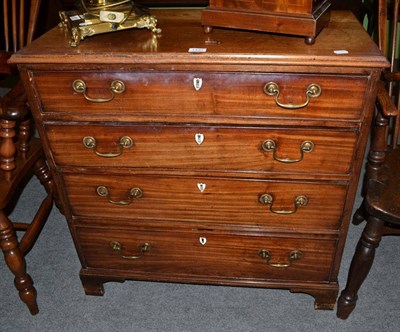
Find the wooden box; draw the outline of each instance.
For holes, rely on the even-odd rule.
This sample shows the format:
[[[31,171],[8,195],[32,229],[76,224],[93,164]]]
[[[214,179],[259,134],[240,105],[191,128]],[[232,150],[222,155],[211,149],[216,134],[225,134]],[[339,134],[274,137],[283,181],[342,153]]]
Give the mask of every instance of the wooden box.
[[[222,27],[262,31],[276,33],[304,36],[307,44],[313,44],[316,37],[323,27],[327,25],[330,19],[330,2],[326,0],[223,0],[210,0],[209,5],[202,13],[202,24],[206,32],[211,32],[213,27]]]

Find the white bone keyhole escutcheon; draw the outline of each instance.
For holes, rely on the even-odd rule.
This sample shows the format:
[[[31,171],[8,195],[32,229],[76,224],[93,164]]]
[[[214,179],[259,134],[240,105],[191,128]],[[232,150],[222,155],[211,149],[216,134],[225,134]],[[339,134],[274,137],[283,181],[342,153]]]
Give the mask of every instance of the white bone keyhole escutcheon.
[[[203,143],[205,136],[204,138],[204,134],[200,133],[196,133],[195,136],[195,140],[197,144],[201,145]]]
[[[207,241],[208,240],[204,237],[201,237],[200,236],[199,241],[201,245],[205,245]]]
[[[200,191],[200,192],[204,192],[206,188],[206,184],[204,183],[197,183],[197,186]]]
[[[196,91],[199,91],[201,89],[202,85],[203,82],[201,78],[193,78],[193,85]]]

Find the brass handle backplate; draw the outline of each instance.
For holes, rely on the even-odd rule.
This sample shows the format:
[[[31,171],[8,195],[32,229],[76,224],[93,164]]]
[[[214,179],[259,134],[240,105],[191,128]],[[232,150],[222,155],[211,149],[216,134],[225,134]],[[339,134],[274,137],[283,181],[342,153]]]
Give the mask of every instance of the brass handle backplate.
[[[267,152],[273,151],[273,156],[274,160],[275,160],[282,163],[296,163],[302,161],[304,158],[304,154],[312,152],[314,148],[314,143],[311,141],[303,141],[300,145],[300,157],[295,159],[287,158],[281,158],[277,156],[277,145],[275,141],[271,139],[266,139],[261,145],[262,149]]]
[[[96,188],[96,192],[99,196],[107,198],[109,203],[115,205],[130,205],[133,201],[134,198],[140,198],[144,195],[142,189],[138,188],[133,188],[129,190],[128,199],[129,200],[123,201],[115,201],[110,198],[110,194],[109,189],[105,186],[99,186]]]
[[[94,153],[98,156],[105,158],[114,158],[119,156],[123,153],[123,149],[130,148],[133,146],[133,141],[129,136],[125,136],[119,139],[118,146],[119,147],[117,152],[113,152],[101,153],[97,151],[97,143],[95,138],[91,136],[85,136],[82,141],[83,146],[86,148],[93,150]]]
[[[275,96],[275,102],[279,107],[287,109],[298,109],[306,107],[309,103],[310,102],[310,98],[316,98],[320,96],[322,92],[322,89],[320,85],[316,84],[310,84],[307,88],[305,95],[306,95],[306,100],[304,103],[300,104],[294,104],[290,103],[284,104],[280,102],[279,103],[280,89],[277,83],[273,82],[269,82],[264,85],[264,93],[270,96]]]
[[[111,96],[107,98],[93,98],[88,96],[87,93],[87,86],[85,82],[85,81],[78,79],[72,83],[72,87],[75,92],[83,94],[84,98],[88,101],[96,103],[104,103],[109,102],[113,100],[115,96],[115,94],[120,94],[124,92],[125,90],[125,85],[122,81],[118,80],[115,80],[111,82],[109,89],[111,93]]]
[[[258,256],[265,260],[266,263],[270,266],[276,268],[287,268],[291,266],[293,262],[293,261],[298,260],[304,256],[304,255],[301,251],[295,250],[291,251],[288,256],[288,262],[286,263],[270,263],[271,255],[268,249],[260,249],[258,253]]]
[[[263,204],[271,206],[269,208],[272,213],[285,215],[297,213],[296,212],[299,206],[305,207],[308,203],[308,199],[306,196],[302,195],[295,197],[294,202],[294,209],[292,210],[275,210],[273,207],[273,200],[274,200],[272,195],[268,193],[264,193],[266,194],[262,194],[259,198],[259,202]]]
[[[122,258],[127,259],[133,260],[142,258],[146,252],[150,251],[151,247],[152,246],[148,243],[144,243],[139,246],[140,253],[137,255],[121,255]],[[122,253],[122,249],[123,247],[121,243],[117,241],[111,241],[109,244],[112,249],[121,253]]]

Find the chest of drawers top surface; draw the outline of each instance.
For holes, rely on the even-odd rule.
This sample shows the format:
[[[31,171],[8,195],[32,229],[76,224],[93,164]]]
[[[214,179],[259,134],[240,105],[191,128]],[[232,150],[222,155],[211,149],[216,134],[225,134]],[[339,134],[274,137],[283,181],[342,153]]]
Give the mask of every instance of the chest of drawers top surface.
[[[354,67],[387,67],[387,61],[351,12],[333,11],[330,25],[322,31],[313,46],[306,45],[302,38],[278,35],[268,33],[223,29],[216,29],[210,34],[204,34],[201,24],[201,10],[153,10],[152,14],[158,18],[158,26],[163,30],[159,36],[145,29],[132,29],[85,38],[76,49],[69,45],[70,37],[63,28],[57,27],[52,30],[12,57],[11,63],[48,64],[81,64],[86,66],[100,64],[147,64],[152,63],[175,64],[181,66],[191,64],[272,65],[300,65]]]

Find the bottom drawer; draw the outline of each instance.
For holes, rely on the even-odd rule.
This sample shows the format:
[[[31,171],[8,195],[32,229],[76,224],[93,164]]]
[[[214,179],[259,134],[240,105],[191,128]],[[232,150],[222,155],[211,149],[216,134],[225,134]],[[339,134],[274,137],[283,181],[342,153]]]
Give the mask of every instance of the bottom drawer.
[[[172,232],[156,230],[148,231],[136,231],[116,230],[100,228],[77,227],[75,231],[77,243],[80,250],[82,262],[85,268],[96,268],[123,271],[128,276],[140,275],[150,279],[153,275],[159,277],[164,275],[190,278],[194,277],[275,280],[329,281],[337,243],[336,239],[330,238],[299,238],[284,236],[262,236],[231,234],[226,234],[221,232],[205,231]]]

